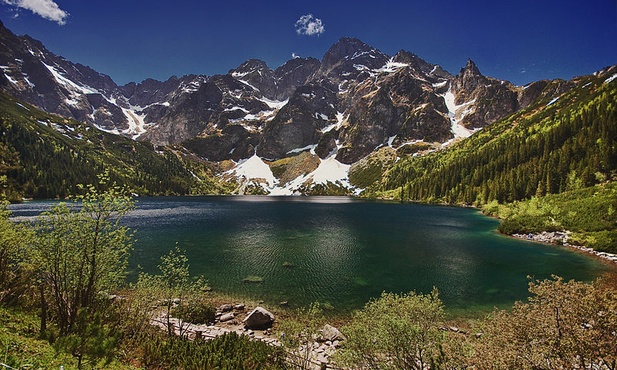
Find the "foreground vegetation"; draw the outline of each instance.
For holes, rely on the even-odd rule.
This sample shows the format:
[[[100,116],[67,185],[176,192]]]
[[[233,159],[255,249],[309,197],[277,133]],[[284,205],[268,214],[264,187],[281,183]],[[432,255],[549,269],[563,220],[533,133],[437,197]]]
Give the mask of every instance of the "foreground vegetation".
[[[188,260],[178,246],[161,258],[159,275],[141,274],[137,282],[127,287],[123,283],[132,241],[131,231],[119,224],[123,217],[134,205],[126,192],[102,177],[98,185],[85,187],[78,207],[61,203],[42,215],[34,225],[14,224],[5,209],[0,214],[0,362],[15,369],[63,367],[67,369],[97,368],[200,369],[267,369],[312,368],[313,342],[322,335],[327,321],[317,305],[301,310],[277,324],[275,334],[281,345],[276,347],[233,332],[208,341],[188,339],[190,324],[213,322],[214,312],[205,279],[189,277]],[[344,339],[330,361],[335,367],[354,369],[563,369],[584,368],[617,369],[617,290],[615,281],[599,280],[592,284],[555,278],[544,281],[530,281],[531,296],[527,302],[518,302],[508,311],[495,311],[486,318],[464,323],[466,329],[452,328],[445,318],[443,305],[436,290],[426,295],[385,293],[354,314],[341,328]],[[152,326],[152,320],[158,321],[160,326]]]
[[[302,309],[276,323],[275,334],[281,346],[274,346],[232,333],[208,341],[187,339],[191,323],[213,323],[216,314],[205,279],[189,277],[188,261],[178,245],[161,258],[158,275],[141,273],[136,283],[126,286],[124,277],[133,239],[131,231],[121,225],[121,218],[135,207],[129,194],[182,194],[227,191],[209,177],[211,168],[175,148],[158,153],[146,144],[91,130],[85,125],[48,115],[0,94],[0,197],[17,200],[24,196],[56,198],[78,193],[78,203],[56,205],[32,224],[13,224],[5,207],[0,208],[0,363],[16,369],[42,368],[181,369],[302,369],[314,367],[314,342],[323,336],[328,319],[317,305]],[[553,102],[543,102],[491,126],[447,150],[424,156],[404,159],[389,167],[397,156],[385,150],[359,164],[350,175],[355,182],[367,185],[378,182],[367,194],[408,200],[480,205],[485,213],[501,218],[500,231],[506,234],[569,230],[571,242],[617,253],[617,95],[617,83],[606,84],[592,75],[576,82],[579,86]],[[496,310],[487,317],[453,323],[447,321],[437,289],[429,293],[384,293],[348,318],[340,328],[344,339],[331,359],[330,367],[358,369],[617,369],[617,280],[609,276],[592,283],[554,279],[529,282],[530,298],[506,310]],[[273,167],[282,174],[295,175],[294,163],[282,161]],[[258,282],[261,278],[248,276],[249,282]],[[79,186],[84,180],[97,186]],[[321,190],[336,193],[338,188]]]

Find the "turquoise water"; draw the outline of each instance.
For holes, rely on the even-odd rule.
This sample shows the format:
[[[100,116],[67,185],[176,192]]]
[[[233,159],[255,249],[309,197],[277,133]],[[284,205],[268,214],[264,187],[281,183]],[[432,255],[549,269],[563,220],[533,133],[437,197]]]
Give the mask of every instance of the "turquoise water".
[[[505,237],[496,233],[497,221],[483,216],[474,209],[367,201],[343,197],[159,197],[138,199],[137,209],[124,219],[124,223],[135,230],[137,239],[130,263],[134,273],[138,264],[147,272],[156,273],[160,257],[177,244],[187,252],[192,275],[204,275],[213,289],[273,304],[287,300],[292,307],[304,306],[314,302],[328,303],[341,312],[362,307],[367,301],[383,292],[429,292],[436,286],[447,308],[453,310],[488,310],[495,306],[507,306],[527,296],[528,277],[543,279],[555,274],[568,279],[591,280],[606,269],[603,265],[588,257],[563,248],[543,245]],[[46,203],[34,202],[11,207],[16,216],[28,216],[40,211]],[[260,276],[264,282],[251,284],[242,281],[248,276]]]

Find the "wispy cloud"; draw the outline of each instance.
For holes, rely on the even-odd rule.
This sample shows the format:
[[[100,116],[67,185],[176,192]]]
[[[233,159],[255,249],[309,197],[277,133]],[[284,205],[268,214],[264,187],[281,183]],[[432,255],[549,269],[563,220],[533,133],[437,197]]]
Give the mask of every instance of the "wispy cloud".
[[[29,10],[38,15],[44,18],[55,22],[61,25],[66,24],[66,19],[69,15],[69,13],[63,10],[52,0],[0,0],[4,3],[15,7]]]
[[[295,25],[296,32],[300,35],[307,35],[309,36],[316,35],[318,36],[325,32],[325,28],[321,19],[313,17],[313,14],[302,15],[296,22]]]

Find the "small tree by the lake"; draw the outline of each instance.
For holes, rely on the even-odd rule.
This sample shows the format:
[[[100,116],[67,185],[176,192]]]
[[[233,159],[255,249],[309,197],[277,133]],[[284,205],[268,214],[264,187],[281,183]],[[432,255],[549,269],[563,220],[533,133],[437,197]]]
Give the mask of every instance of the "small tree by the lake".
[[[161,303],[164,308],[163,317],[168,336],[176,336],[176,323],[179,336],[184,336],[191,324],[206,324],[214,321],[216,311],[204,298],[204,294],[209,290],[207,282],[203,276],[190,278],[188,259],[185,252],[177,245],[161,258],[159,266],[160,274],[156,275],[141,273],[135,288],[138,290],[151,292],[149,299],[154,303]]]
[[[341,364],[356,368],[385,369],[419,369],[434,368],[444,361],[441,349],[446,335],[441,329],[443,325],[444,315],[443,305],[438,296],[437,290],[433,290],[430,294],[425,295],[412,293],[402,295],[390,293],[382,293],[381,297],[371,301],[361,310],[355,313],[350,323],[341,329],[347,338],[338,360]]]
[[[0,304],[14,303],[28,288],[28,281],[31,276],[24,263],[24,252],[33,235],[32,231],[23,224],[16,224],[9,219],[10,211],[7,209],[8,203],[0,201]]]
[[[132,238],[128,228],[120,224],[121,218],[134,208],[134,203],[127,191],[112,184],[108,185],[108,179],[101,175],[99,187],[92,185],[85,187],[85,195],[78,197],[79,202],[74,204],[59,203],[40,216],[35,226],[36,236],[29,251],[28,262],[38,274],[39,292],[39,302],[41,309],[41,331],[60,345],[65,344],[68,350],[78,357],[80,368],[83,354],[91,354],[93,358],[102,357],[114,347],[109,344],[89,351],[87,338],[94,332],[108,331],[100,321],[101,312],[109,305],[109,293],[124,282]],[[47,333],[47,317],[52,317],[59,333]]]

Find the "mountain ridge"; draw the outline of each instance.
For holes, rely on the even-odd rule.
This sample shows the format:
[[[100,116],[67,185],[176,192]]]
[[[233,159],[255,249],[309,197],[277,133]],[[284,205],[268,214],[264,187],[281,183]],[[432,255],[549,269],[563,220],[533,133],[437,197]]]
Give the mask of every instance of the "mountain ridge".
[[[27,36],[16,36],[0,23],[0,69],[0,88],[11,95],[40,107],[46,111],[92,124],[104,131],[122,135],[159,146],[180,145],[206,160],[239,166],[241,162],[256,156],[263,162],[270,164],[305,152],[313,158],[309,163],[335,161],[337,168],[349,168],[382,149],[388,148],[398,153],[413,152],[419,145],[431,150],[438,150],[542,99],[555,98],[573,86],[567,81],[538,81],[523,87],[483,75],[471,58],[457,75],[452,75],[438,65],[427,62],[413,53],[402,50],[392,57],[355,38],[342,38],[327,51],[321,60],[313,58],[293,58],[274,70],[260,59],[250,59],[229,70],[227,74],[210,76],[200,75],[173,76],[164,82],[151,79],[119,86],[110,77],[79,64],[74,64],[48,51],[43,44]],[[260,179],[270,177],[269,173],[262,178],[235,178],[239,183],[252,182],[266,193],[272,192],[283,183],[267,184]],[[316,184],[313,177],[287,192],[306,191]],[[330,178],[330,183],[348,184],[346,176]],[[345,186],[349,192],[360,190]]]

